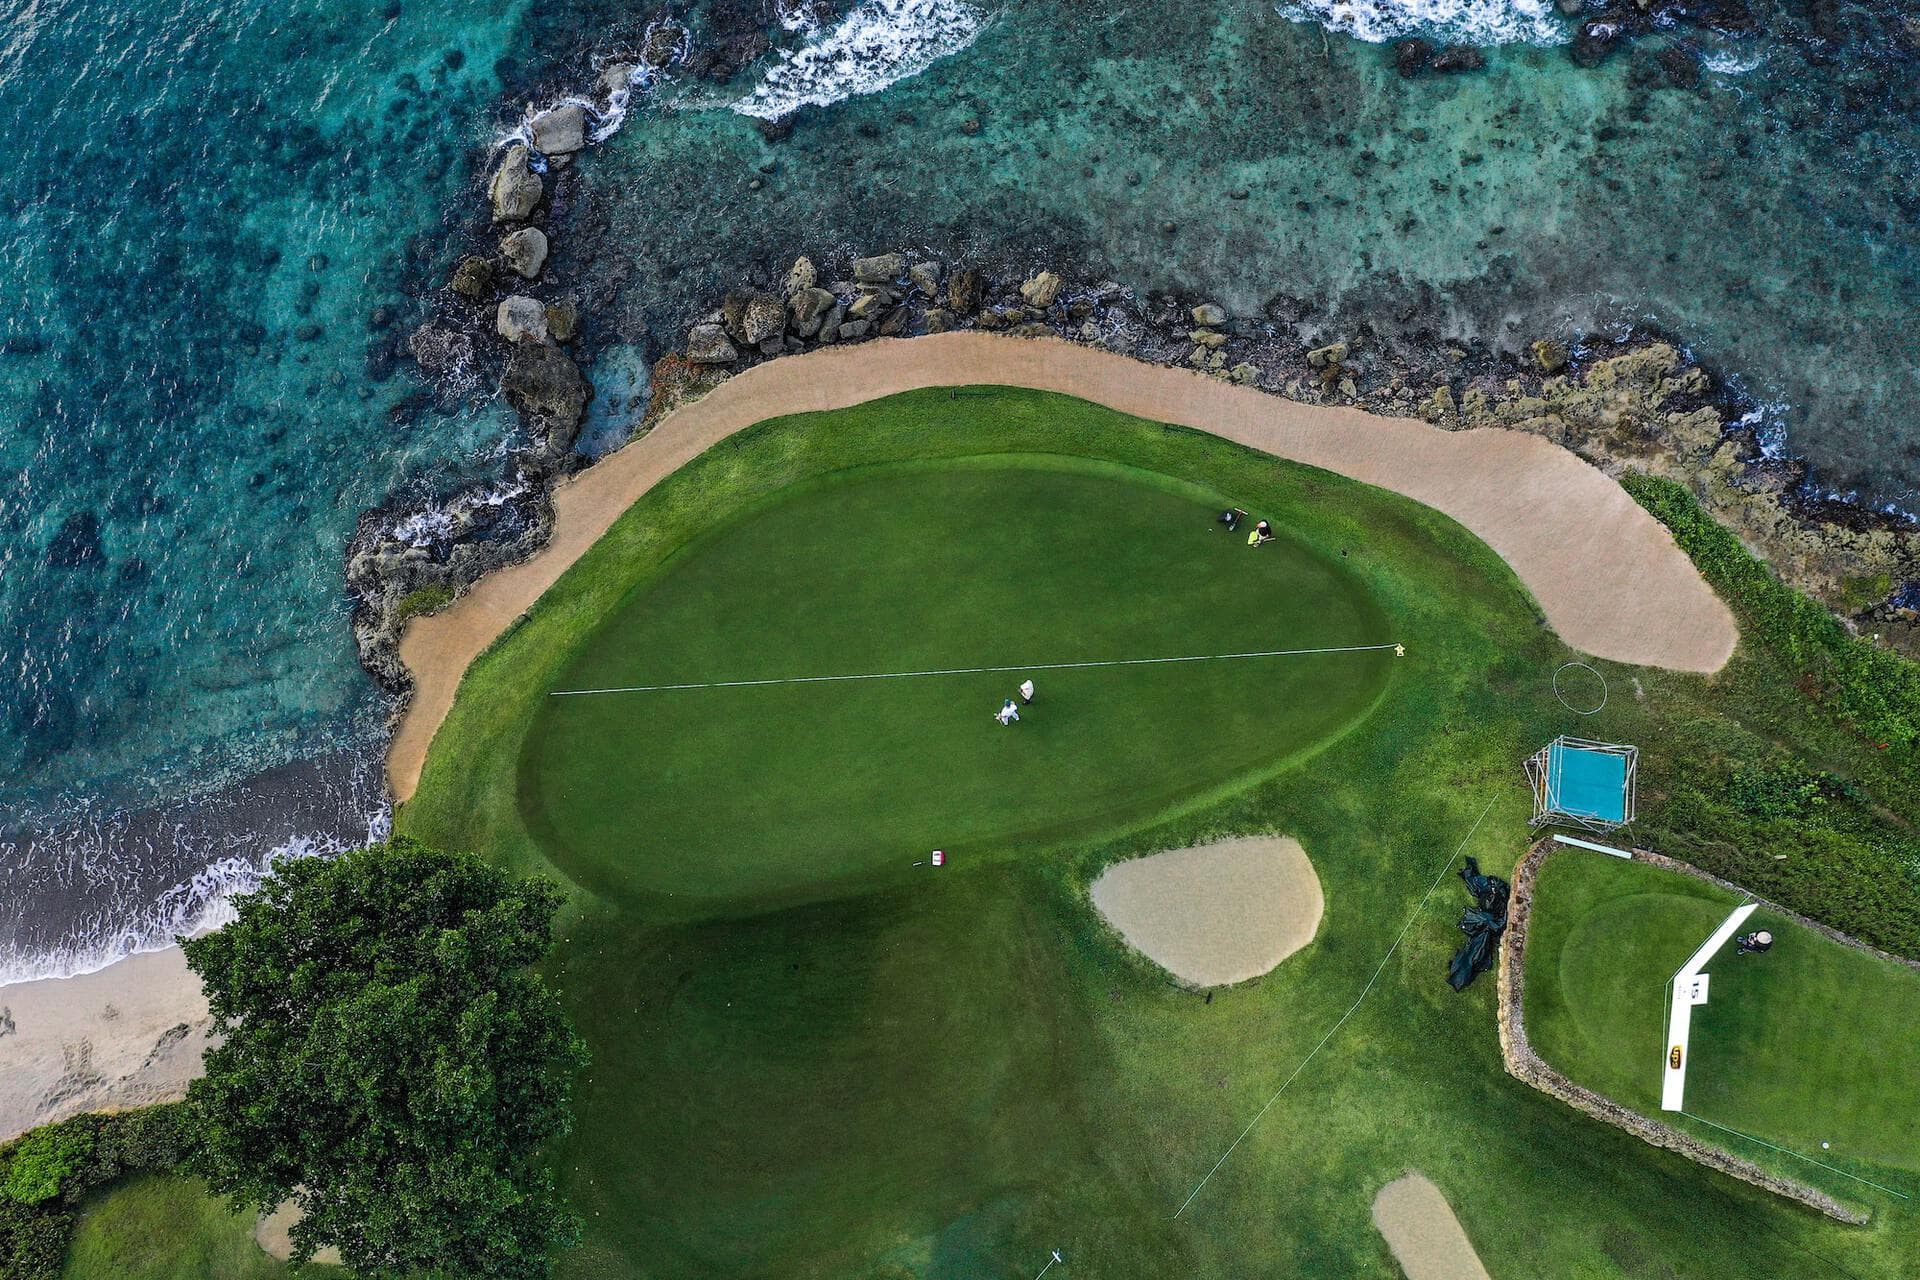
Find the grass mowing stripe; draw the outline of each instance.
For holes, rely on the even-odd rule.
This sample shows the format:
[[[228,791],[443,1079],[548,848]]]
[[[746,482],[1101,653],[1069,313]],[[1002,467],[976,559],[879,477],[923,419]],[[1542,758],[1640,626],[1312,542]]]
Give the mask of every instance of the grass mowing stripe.
[[[1178,1218],[1261,1119],[1337,1031],[1353,1016],[1362,1003],[1442,879],[1493,807],[1494,801],[1490,800],[1437,873],[1419,902],[1410,913],[1403,927],[1369,978],[1362,991],[1350,1007],[1330,1029],[1261,1108],[1214,1165],[1195,1187],[1173,1216]]]
[[[1895,1196],[1904,1201],[1909,1201],[1911,1197],[1883,1185],[1847,1172],[1800,1153],[1717,1123],[1692,1113],[1682,1111],[1681,1114],[1689,1118],[1735,1136],[1746,1139],[1774,1151],[1784,1154]]]
[[[1244,659],[1403,650],[1403,644],[1391,642],[1381,644],[1131,659],[992,666],[778,678],[550,691],[550,697],[710,689],[930,677],[957,675],[1077,669],[1234,660]]]

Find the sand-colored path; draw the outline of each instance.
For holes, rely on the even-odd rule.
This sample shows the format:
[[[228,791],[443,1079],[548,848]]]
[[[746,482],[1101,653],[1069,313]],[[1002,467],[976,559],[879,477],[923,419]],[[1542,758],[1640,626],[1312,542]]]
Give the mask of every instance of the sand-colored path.
[[[1290,837],[1247,837],[1154,854],[1108,866],[1090,887],[1093,904],[1133,947],[1184,982],[1197,986],[1225,985],[1263,975],[1312,940],[1323,913],[1324,901],[1318,877],[1300,844]]]
[[[1490,1280],[1489,1275],[1446,1198],[1435,1184],[1417,1172],[1411,1172],[1380,1189],[1373,1203],[1373,1219],[1409,1280]]]
[[[446,715],[466,667],[635,501],[665,477],[723,438],[770,417],[834,409],[929,385],[1001,384],[1062,392],[1145,418],[1201,429],[1274,455],[1331,470],[1408,496],[1451,516],[1499,553],[1538,601],[1548,621],[1569,645],[1603,658],[1688,671],[1713,672],[1726,662],[1739,638],[1733,618],[1666,532],[1605,474],[1543,438],[1500,428],[1449,432],[1423,423],[1346,408],[1306,405],[1199,375],[1053,339],[1014,339],[975,331],[827,348],[758,365],[665,417],[651,433],[616,452],[555,491],[556,523],[551,544],[531,560],[490,575],[446,612],[411,623],[400,650],[416,681],[416,694],[389,750],[389,778],[397,800],[411,797],[433,734]]]

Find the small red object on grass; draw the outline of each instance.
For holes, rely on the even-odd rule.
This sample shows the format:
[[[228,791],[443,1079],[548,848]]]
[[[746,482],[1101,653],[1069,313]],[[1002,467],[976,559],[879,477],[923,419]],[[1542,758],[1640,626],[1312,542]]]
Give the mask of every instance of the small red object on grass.
[[[943,850],[936,850],[931,852],[930,859],[931,865],[937,867],[944,865],[945,855]]]

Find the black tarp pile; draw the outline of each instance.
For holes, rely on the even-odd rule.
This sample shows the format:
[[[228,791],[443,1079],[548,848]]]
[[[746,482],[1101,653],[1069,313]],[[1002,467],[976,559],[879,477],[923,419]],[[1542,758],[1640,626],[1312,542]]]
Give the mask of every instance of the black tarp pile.
[[[1463,990],[1481,973],[1493,965],[1501,936],[1506,928],[1510,887],[1507,881],[1498,877],[1480,874],[1475,858],[1468,857],[1460,874],[1476,905],[1464,911],[1459,927],[1468,937],[1450,961],[1448,980],[1455,992]]]

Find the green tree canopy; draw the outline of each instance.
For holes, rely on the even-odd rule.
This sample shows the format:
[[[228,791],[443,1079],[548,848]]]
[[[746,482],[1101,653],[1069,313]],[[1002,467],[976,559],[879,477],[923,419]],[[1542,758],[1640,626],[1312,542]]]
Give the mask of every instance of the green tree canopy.
[[[259,892],[239,899],[234,923],[185,945],[188,962],[204,983],[222,1045],[206,1055],[206,1075],[191,1086],[187,1104],[199,1135],[195,1163],[212,1186],[239,1205],[264,1210],[292,1197],[307,1215],[292,1232],[299,1259],[330,1243],[363,1276],[539,1277],[548,1274],[550,1254],[576,1231],[539,1149],[569,1127],[568,1092],[586,1053],[549,990],[530,968],[546,951],[560,894],[546,882],[514,879],[474,859],[397,839],[338,858],[285,863]]]

